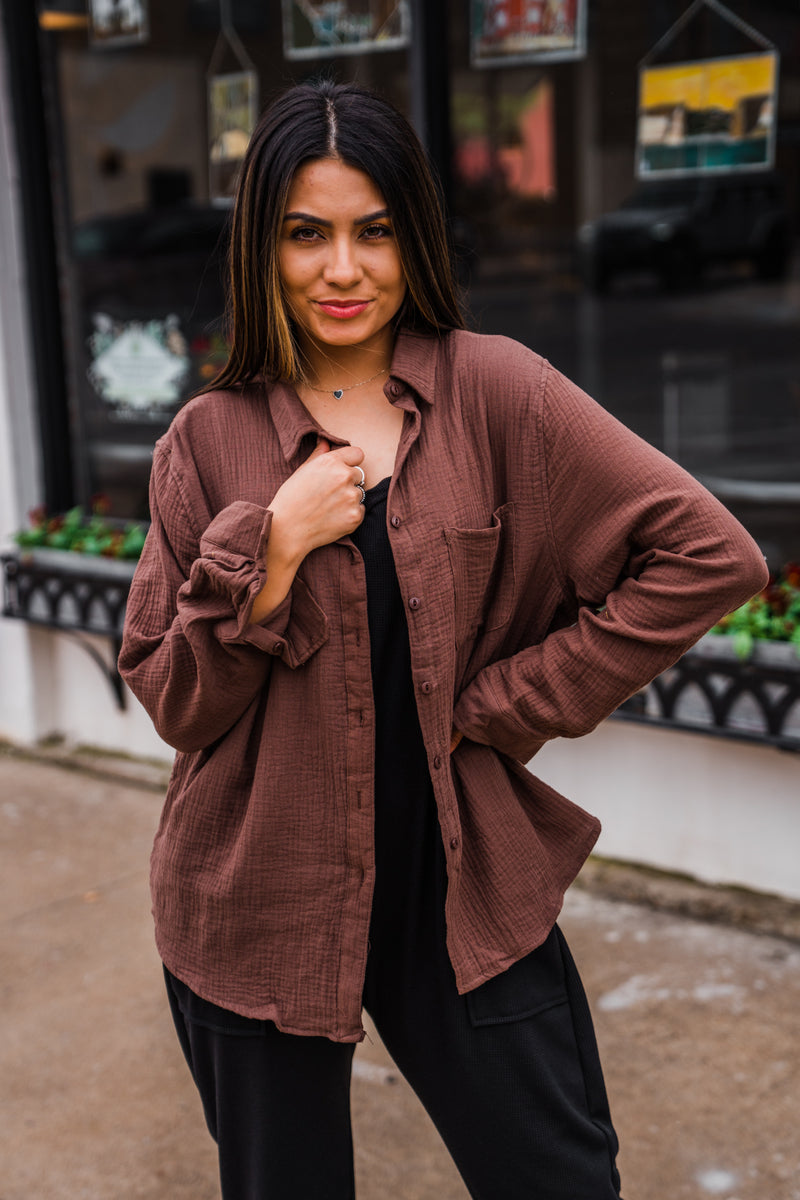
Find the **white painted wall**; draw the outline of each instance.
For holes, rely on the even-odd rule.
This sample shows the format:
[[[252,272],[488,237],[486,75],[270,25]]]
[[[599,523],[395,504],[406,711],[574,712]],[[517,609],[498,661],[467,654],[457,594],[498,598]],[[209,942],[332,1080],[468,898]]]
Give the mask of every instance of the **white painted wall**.
[[[25,293],[24,262],[20,242],[19,209],[19,184],[7,93],[6,58],[0,27],[0,215],[0,546],[22,522],[26,511],[41,499],[40,471],[28,336],[22,300]],[[37,725],[37,697],[27,629],[23,624],[0,620],[0,735],[28,742],[35,737]]]
[[[620,720],[609,720],[585,738],[550,742],[528,766],[533,773],[601,819],[604,828],[595,851],[602,856],[682,872],[708,883],[737,885],[800,900],[800,787],[798,783],[799,755],[756,744],[647,726]]]
[[[110,684],[77,638],[91,646],[109,666],[112,662],[111,639],[93,635],[73,635],[45,629],[33,629],[31,636],[34,666],[42,675],[47,697],[47,708],[40,707],[40,736],[62,736],[68,745],[87,745],[109,751],[166,761],[172,759],[174,752],[154,731],[150,719],[136,698],[125,688],[126,708],[120,711]]]

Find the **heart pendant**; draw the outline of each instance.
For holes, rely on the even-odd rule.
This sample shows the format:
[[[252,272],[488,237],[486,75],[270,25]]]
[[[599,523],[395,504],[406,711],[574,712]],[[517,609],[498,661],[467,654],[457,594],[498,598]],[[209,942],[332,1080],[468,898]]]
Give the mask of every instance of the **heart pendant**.
[[[343,397],[344,389],[337,389],[332,392],[333,397],[337,400],[339,400]]]

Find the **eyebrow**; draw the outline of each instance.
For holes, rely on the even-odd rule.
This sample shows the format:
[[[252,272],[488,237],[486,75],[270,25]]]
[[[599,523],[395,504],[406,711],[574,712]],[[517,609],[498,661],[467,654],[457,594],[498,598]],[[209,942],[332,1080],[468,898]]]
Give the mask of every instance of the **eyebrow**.
[[[311,214],[300,212],[290,212],[285,214],[284,221],[300,221],[318,225],[325,227],[332,227],[334,222],[332,222]],[[382,209],[373,213],[354,219],[353,223],[353,227],[368,224],[379,219],[384,219],[390,216],[388,209]]]

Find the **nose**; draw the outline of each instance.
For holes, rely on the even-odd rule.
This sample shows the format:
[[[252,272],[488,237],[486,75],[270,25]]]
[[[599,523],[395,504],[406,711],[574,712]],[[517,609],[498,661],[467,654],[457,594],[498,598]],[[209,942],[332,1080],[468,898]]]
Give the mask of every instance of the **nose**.
[[[330,243],[330,251],[324,269],[324,277],[326,282],[339,287],[349,287],[360,281],[363,276],[363,270],[358,257],[357,248],[350,237],[334,238]]]

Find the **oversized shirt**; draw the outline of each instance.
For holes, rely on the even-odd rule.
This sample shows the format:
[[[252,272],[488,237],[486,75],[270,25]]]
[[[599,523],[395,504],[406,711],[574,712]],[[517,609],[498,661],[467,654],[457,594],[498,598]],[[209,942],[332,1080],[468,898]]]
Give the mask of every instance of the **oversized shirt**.
[[[584,735],[689,648],[714,622],[764,586],[766,564],[749,535],[692,477],[620,424],[535,353],[507,339],[455,331],[438,338],[400,333],[384,395],[405,414],[387,503],[387,530],[407,614],[413,683],[447,862],[446,936],[457,988],[468,992],[542,943],[599,832],[599,822],[536,778],[525,765],[548,739]],[[255,383],[188,402],[156,446],[151,479],[151,528],[130,592],[120,670],[164,737],[178,751],[153,851],[151,881],[158,948],[168,968],[207,1000],[294,1033],[358,1041],[374,879],[373,790],[375,724],[363,559],[348,536],[305,557],[286,600],[258,625],[249,620],[254,597],[264,584],[271,497],[308,456],[321,432],[335,447],[342,441],[319,427],[290,385]],[[451,758],[449,748],[453,726],[464,736]]]

